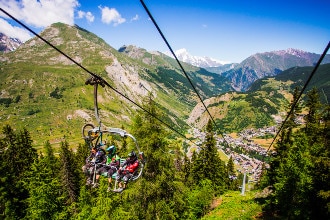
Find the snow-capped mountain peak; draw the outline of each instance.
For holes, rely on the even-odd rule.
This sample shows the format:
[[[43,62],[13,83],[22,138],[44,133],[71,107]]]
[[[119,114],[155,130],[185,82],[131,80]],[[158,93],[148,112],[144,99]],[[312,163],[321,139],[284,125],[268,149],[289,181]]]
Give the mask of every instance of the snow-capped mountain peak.
[[[0,51],[4,52],[8,52],[16,50],[22,43],[19,39],[15,38],[13,38],[9,37],[2,33],[0,33]]]
[[[215,67],[222,66],[225,64],[231,63],[229,62],[216,60],[216,59],[204,56],[205,57],[195,56],[194,56],[188,53],[188,51],[184,48],[177,50],[174,52],[175,54],[179,60],[190,64],[196,66],[205,68],[206,67]],[[165,52],[166,55],[173,57],[171,53],[169,52]]]
[[[278,55],[291,55],[299,57],[302,57],[309,53],[302,50],[291,48],[289,48],[285,50],[273,51],[272,52]]]

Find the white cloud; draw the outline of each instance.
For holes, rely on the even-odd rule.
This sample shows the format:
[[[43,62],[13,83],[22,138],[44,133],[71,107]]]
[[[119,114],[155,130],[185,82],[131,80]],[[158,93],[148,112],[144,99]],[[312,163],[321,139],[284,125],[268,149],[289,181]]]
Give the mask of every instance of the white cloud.
[[[31,38],[30,32],[25,29],[17,27],[14,27],[11,25],[5,20],[1,18],[0,19],[0,32],[3,33],[9,37],[16,38],[17,38],[23,42],[24,42]]]
[[[86,18],[89,22],[93,22],[95,17],[93,15],[91,12],[87,12],[86,14]]]
[[[40,28],[46,27],[52,24],[52,23],[61,22],[71,25],[75,24],[74,23],[74,9],[79,6],[78,0],[22,0],[16,1],[0,0],[0,5],[2,5],[2,8],[13,16],[17,19],[35,27]],[[6,18],[6,16],[2,16]]]
[[[139,15],[137,14],[129,21],[133,22],[131,21],[135,21],[139,20]]]
[[[79,10],[78,13],[78,19],[86,18],[87,21],[91,23],[93,22],[95,18],[93,14],[90,12],[86,12]]]
[[[121,16],[119,12],[114,8],[103,7],[103,9],[100,5],[99,8],[101,10],[102,16],[102,22],[108,24],[114,23],[112,24],[115,26],[116,26],[125,22],[126,22],[126,19],[122,17]]]
[[[79,10],[78,13],[78,19],[81,19],[85,17],[86,13],[83,11]]]

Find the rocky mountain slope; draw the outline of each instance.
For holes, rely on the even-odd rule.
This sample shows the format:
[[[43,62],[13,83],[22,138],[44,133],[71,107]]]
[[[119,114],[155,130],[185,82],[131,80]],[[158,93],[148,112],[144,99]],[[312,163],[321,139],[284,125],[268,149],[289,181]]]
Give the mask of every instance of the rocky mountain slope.
[[[0,52],[8,52],[16,50],[22,43],[19,39],[15,38],[11,38],[1,33],[0,34]]]
[[[236,91],[247,91],[252,83],[259,79],[269,76],[274,76],[289,68],[294,67],[312,66],[319,60],[320,54],[311,53],[295,49],[288,49],[284,50],[262,53],[258,53],[247,58],[234,68],[221,74],[232,82],[232,86],[234,87]],[[324,60],[322,64],[330,63],[330,55],[327,55]]]

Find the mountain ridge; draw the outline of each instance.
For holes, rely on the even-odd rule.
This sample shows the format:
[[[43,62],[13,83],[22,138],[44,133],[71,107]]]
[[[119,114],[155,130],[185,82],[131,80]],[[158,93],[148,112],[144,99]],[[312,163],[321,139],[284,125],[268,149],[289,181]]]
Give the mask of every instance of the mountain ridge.
[[[234,68],[221,74],[232,82],[232,86],[237,91],[247,91],[252,83],[259,79],[269,76],[274,76],[280,73],[285,70],[293,67],[314,66],[319,59],[320,58],[320,54],[311,53],[296,49],[286,49],[288,50],[283,50],[272,52],[258,53],[251,56],[244,60],[238,65]],[[322,63],[330,63],[330,55],[326,55]]]
[[[184,48],[180,49],[179,49],[174,52],[177,57],[180,61],[188,63],[195,66],[204,68],[211,67],[217,67],[222,66],[226,64],[227,64],[231,63],[227,61],[222,61],[206,56],[200,57],[202,56],[196,56],[192,55]],[[173,54],[169,52],[164,52],[164,54],[165,54],[173,58],[174,58]]]
[[[130,55],[123,51],[118,51],[94,34],[78,27],[59,23],[55,23],[43,30],[40,35],[90,71],[100,76],[110,84],[113,89],[100,87],[98,94],[99,112],[102,122],[105,126],[118,127],[128,127],[137,108],[129,99],[139,104],[150,94],[158,107],[166,112],[162,120],[179,130],[185,130],[187,125],[185,121],[190,111],[199,100],[175,60],[161,53],[154,52],[150,53],[140,48],[132,48]],[[5,108],[0,113],[0,123],[5,124],[15,124],[19,128],[27,126],[32,130],[32,135],[40,134],[40,139],[37,145],[42,145],[42,138],[49,138],[52,143],[58,142],[63,137],[63,133],[67,133],[65,137],[79,140],[80,128],[85,123],[95,123],[93,88],[85,85],[85,81],[90,75],[38,38],[34,37],[23,44],[13,52],[0,54],[0,74],[1,78],[0,87],[0,105]],[[202,97],[207,98],[232,89],[224,77],[184,63],[187,72],[193,80]]]

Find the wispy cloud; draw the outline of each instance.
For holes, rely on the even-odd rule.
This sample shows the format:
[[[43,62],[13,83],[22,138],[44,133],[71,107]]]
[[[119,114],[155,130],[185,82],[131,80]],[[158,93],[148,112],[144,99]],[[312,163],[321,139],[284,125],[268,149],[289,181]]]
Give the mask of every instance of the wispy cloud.
[[[90,12],[86,12],[79,10],[78,13],[78,19],[81,19],[86,18],[87,21],[91,23],[93,22],[95,18],[93,14]]]
[[[132,18],[131,18],[130,22],[131,20],[131,22],[139,20],[139,15],[137,14]]]
[[[106,7],[99,6],[100,11],[101,9],[102,17],[102,22],[108,24],[113,24],[113,26],[116,26],[125,22],[126,22],[126,19],[122,17],[118,11],[114,8],[109,8],[105,6]]]

